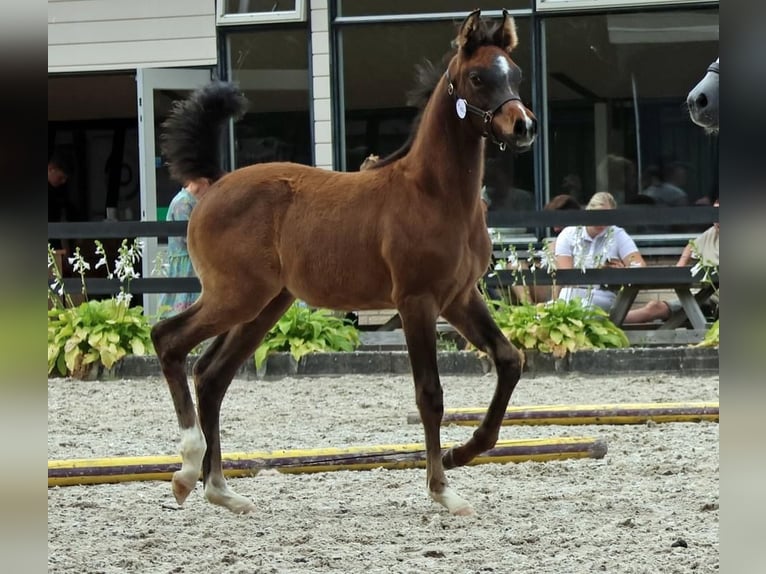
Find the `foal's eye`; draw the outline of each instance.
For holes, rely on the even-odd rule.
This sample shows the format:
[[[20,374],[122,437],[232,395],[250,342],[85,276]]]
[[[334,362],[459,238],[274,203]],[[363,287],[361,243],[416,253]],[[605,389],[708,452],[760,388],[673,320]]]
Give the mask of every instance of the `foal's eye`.
[[[478,87],[482,85],[482,81],[478,73],[474,72],[473,72],[469,74],[469,79],[472,84],[474,87]]]

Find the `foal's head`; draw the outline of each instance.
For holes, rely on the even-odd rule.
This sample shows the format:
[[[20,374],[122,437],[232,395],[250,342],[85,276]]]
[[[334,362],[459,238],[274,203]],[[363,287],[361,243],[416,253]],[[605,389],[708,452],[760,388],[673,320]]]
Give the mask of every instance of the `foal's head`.
[[[471,122],[480,133],[504,149],[508,146],[517,151],[527,151],[537,136],[537,120],[534,115],[520,100],[519,87],[522,77],[521,70],[512,60],[510,54],[518,42],[514,19],[504,10],[501,25],[493,26],[480,19],[480,10],[476,10],[469,15],[462,25],[455,42],[457,49],[447,68],[448,92],[454,97],[457,116]]]

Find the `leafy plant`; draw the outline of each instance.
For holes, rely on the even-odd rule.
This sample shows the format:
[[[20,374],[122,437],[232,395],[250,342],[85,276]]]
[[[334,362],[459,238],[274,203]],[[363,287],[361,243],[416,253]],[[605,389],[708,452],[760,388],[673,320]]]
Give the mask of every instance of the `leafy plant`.
[[[560,358],[575,350],[599,348],[623,348],[629,346],[629,342],[623,330],[613,323],[606,312],[598,307],[585,305],[578,297],[568,301],[560,299],[543,303],[520,302],[517,306],[505,301],[490,301],[485,297],[490,311],[499,327],[512,343],[522,349],[538,350]],[[533,244],[529,243],[526,266],[532,273],[535,284],[538,270],[543,271],[552,277],[554,288],[556,283],[556,264],[552,243],[547,242],[537,252]],[[527,286],[521,271],[522,266],[516,250],[511,246],[506,261],[499,264],[511,269],[515,284],[520,281],[525,291]]]
[[[303,356],[313,352],[344,351],[353,351],[360,343],[357,329],[349,322],[333,315],[325,309],[312,309],[301,302],[295,302],[267,334],[255,353],[254,357],[256,368],[260,368],[270,353],[289,352],[296,361]]]
[[[114,267],[114,272],[110,271],[105,250],[101,242],[96,241],[96,254],[101,257],[95,268],[106,266],[108,278],[116,277],[125,284],[116,296],[105,300],[88,300],[85,284],[85,274],[90,268],[90,264],[82,257],[79,247],[69,262],[80,276],[84,301],[78,305],[74,305],[72,298],[64,292],[61,273],[56,264],[53,249],[48,244],[48,267],[54,281],[48,286],[48,299],[51,307],[48,312],[48,375],[55,370],[60,374],[81,378],[87,375],[93,364],[99,362],[108,369],[127,354],[144,355],[153,351],[150,335],[151,324],[140,306],[130,307],[131,296],[127,288],[131,279],[139,276],[132,268],[140,257],[141,245],[137,240],[129,245],[126,239],[122,241]]]
[[[113,298],[102,301],[94,300],[86,301],[73,308],[55,308],[48,311],[48,371],[49,375],[55,368],[60,374],[81,378],[87,374],[91,364],[100,361],[106,368],[110,368],[120,359],[129,353],[137,355],[144,355],[151,349],[150,326],[144,315],[141,307],[129,307],[124,303]]]
[[[603,348],[621,348],[629,346],[629,342],[624,332],[609,319],[607,313],[600,308],[584,306],[580,299],[575,298],[569,301],[559,300],[545,303],[512,305],[502,302],[492,302],[490,310],[499,327],[512,343],[523,349],[532,349],[551,354],[556,357],[563,357],[568,352],[584,349]]]
[[[707,331],[702,341],[696,344],[696,346],[701,347],[714,347],[719,346],[719,320],[716,320]]]
[[[717,264],[704,258],[694,240],[690,240],[692,253],[697,262],[691,269],[691,274],[694,276],[701,272],[703,273],[702,283],[710,285],[712,288],[717,298],[719,291],[717,281],[719,270]],[[695,346],[703,347],[714,347],[719,346],[719,319],[716,319],[706,333],[702,341]]]

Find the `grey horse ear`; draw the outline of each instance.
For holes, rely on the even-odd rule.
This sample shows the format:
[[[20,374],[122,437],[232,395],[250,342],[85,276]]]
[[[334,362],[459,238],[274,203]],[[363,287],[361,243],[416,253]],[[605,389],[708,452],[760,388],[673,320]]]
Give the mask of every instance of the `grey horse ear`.
[[[517,46],[518,40],[515,22],[514,18],[505,10],[503,10],[503,19],[502,23],[495,33],[493,38],[495,43],[509,53]]]
[[[480,9],[476,9],[467,16],[460,28],[457,38],[455,39],[455,43],[459,49],[471,51],[472,37],[479,28],[480,24]]]

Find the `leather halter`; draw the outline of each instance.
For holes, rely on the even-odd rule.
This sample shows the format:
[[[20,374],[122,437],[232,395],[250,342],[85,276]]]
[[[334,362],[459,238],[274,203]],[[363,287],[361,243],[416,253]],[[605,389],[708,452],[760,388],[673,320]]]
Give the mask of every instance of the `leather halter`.
[[[449,74],[449,69],[445,73],[445,77],[447,81],[447,92],[456,102],[461,99],[465,104],[466,111],[470,112],[483,118],[483,124],[482,137],[489,137],[493,143],[497,145],[501,151],[505,151],[507,144],[497,139],[492,129],[492,123],[494,116],[503,105],[510,101],[521,101],[520,97],[514,94],[502,100],[500,104],[489,110],[485,110],[471,104],[466,100],[458,96],[455,88]]]
[[[717,75],[719,75],[719,63],[720,62],[716,61],[712,63],[711,63],[707,70],[708,72],[713,73]]]

